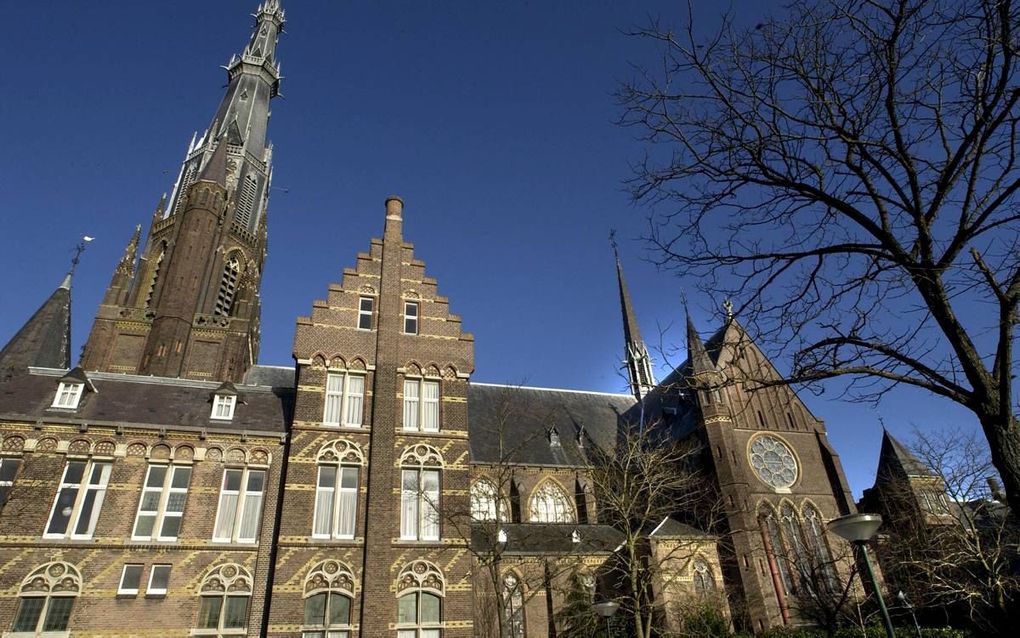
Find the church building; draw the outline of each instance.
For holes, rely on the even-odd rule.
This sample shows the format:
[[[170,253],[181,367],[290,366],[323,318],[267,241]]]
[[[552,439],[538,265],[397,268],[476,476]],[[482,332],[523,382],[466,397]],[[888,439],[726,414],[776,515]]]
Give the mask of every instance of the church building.
[[[648,539],[652,553],[682,544],[694,548],[685,560],[665,561],[656,591],[669,627],[671,606],[712,592],[725,618],[752,631],[804,622],[796,610],[809,567],[834,582],[847,567],[843,542],[826,532],[825,522],[855,510],[838,456],[829,444],[823,424],[788,386],[768,384],[779,375],[732,314],[705,340],[688,320],[686,361],[657,383],[618,258],[617,271],[630,392],[625,395],[475,383],[474,339],[433,277],[419,252],[403,233],[405,207],[402,198],[390,195],[378,212],[382,237],[365,240],[366,251],[349,257],[341,277],[296,318],[292,367],[259,366],[261,279],[266,252],[273,151],[267,137],[270,103],[281,88],[277,47],[286,19],[279,0],[266,0],[257,9],[250,42],[226,65],[228,84],[205,132],[191,141],[170,195],[154,210],[147,232],[136,226],[97,312],[80,361],[70,356],[71,276],[54,291],[0,351],[0,636],[14,638],[72,636],[273,636],[295,638],[440,638],[554,636],[563,629],[562,611],[577,588],[592,602],[614,594],[600,574],[621,546],[621,532],[600,519],[599,501],[586,470],[592,446],[610,450],[623,430],[653,423],[677,439],[697,441],[724,515],[712,529],[701,529],[680,512],[662,521]]]

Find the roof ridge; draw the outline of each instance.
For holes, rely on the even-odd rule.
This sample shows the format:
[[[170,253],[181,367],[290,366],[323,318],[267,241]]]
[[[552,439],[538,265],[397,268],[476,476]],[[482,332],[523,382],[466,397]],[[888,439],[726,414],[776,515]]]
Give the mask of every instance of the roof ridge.
[[[471,381],[469,385],[474,385],[492,387],[500,387],[527,390],[545,391],[552,392],[561,392],[577,394],[585,394],[626,398],[633,401],[634,399],[632,395],[628,393],[612,393],[608,392],[558,388],[518,385]]]

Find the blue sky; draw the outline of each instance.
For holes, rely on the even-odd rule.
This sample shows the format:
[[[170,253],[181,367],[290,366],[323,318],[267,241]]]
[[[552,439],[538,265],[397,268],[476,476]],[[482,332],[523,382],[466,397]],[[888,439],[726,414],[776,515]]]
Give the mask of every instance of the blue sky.
[[[382,230],[384,197],[396,193],[405,199],[405,234],[476,341],[476,381],[621,392],[622,332],[608,232],[615,227],[642,332],[652,348],[682,340],[683,294],[687,294],[692,317],[706,335],[718,327],[721,300],[698,297],[691,283],[654,270],[640,241],[647,211],[630,203],[621,183],[642,151],[631,132],[612,125],[620,112],[611,94],[636,64],[655,59],[653,50],[622,33],[656,16],[678,24],[683,3],[594,0],[583,2],[434,2],[284,0],[289,23],[278,50],[285,78],[270,123],[275,169],[269,212],[269,251],[263,285],[263,364],[290,364],[294,324]],[[256,0],[150,2],[49,0],[5,4],[7,57],[0,79],[0,118],[5,132],[0,154],[0,264],[6,284],[0,288],[0,342],[6,341],[63,278],[75,243],[83,233],[96,237],[78,268],[73,289],[73,350],[79,352],[112,271],[136,223],[145,227],[161,193],[170,189],[192,132],[207,127],[226,83],[221,65],[247,41]],[[974,418],[957,405],[910,390],[892,392],[878,409],[836,399],[835,383],[822,397],[803,396],[814,413],[825,420],[856,496],[872,483],[881,435],[880,414],[891,431],[906,439],[914,426],[976,427]],[[707,29],[717,22],[720,3],[697,2],[694,20]],[[737,2],[733,5],[745,20],[761,9],[757,3]]]

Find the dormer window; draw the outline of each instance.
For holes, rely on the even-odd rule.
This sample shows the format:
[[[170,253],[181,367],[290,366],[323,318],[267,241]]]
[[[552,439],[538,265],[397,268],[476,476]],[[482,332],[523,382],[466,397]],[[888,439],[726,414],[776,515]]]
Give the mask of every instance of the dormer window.
[[[229,395],[217,394],[214,395],[212,412],[210,416],[211,419],[226,420],[232,420],[237,399],[236,395]]]
[[[61,381],[59,385],[51,407],[69,409],[77,409],[80,400],[84,389],[84,383],[75,381]]]
[[[212,404],[212,410],[210,415],[210,419],[227,421],[232,419],[239,394],[233,384],[225,382],[214,391],[211,398]]]
[[[548,433],[549,441],[551,446],[556,447],[560,447],[560,441],[559,434],[556,428],[551,428]]]

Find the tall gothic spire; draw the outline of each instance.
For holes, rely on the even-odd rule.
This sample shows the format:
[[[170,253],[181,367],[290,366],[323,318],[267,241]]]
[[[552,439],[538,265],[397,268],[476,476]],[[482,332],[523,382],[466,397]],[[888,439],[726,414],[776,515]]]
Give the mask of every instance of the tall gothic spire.
[[[686,313],[686,323],[688,359],[690,363],[693,375],[696,375],[716,370],[712,363],[707,350],[703,342],[694,325],[689,313]]]
[[[632,393],[639,402],[645,396],[656,384],[648,351],[641,337],[635,313],[633,309],[628,289],[624,278],[622,265],[614,240],[613,247],[616,265],[625,341],[626,365],[628,371],[629,383]]]
[[[81,364],[85,369],[238,382],[257,358],[260,340],[258,297],[267,237],[266,215],[272,170],[272,148],[266,137],[271,99],[279,94],[280,69],[275,50],[286,19],[279,0],[266,0],[256,9],[254,29],[245,47],[226,64],[228,84],[205,133],[191,139],[170,197],[158,206],[136,268],[121,261],[97,315]]]

